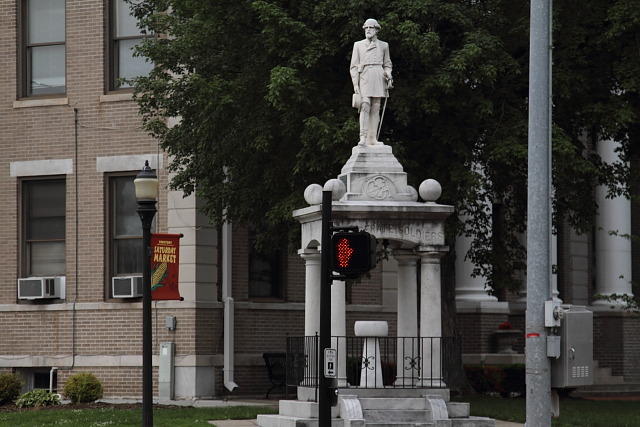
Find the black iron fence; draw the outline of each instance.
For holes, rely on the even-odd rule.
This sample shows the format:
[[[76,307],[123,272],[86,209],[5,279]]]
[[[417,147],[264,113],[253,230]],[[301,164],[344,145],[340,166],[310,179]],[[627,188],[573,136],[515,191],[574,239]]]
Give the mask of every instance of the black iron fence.
[[[445,387],[451,377],[461,365],[461,351],[460,340],[455,337],[332,337],[331,347],[337,350],[336,366],[332,367],[336,375],[340,388],[436,388]],[[324,374],[325,367],[321,365],[319,347],[319,336],[289,337],[287,341],[286,386],[317,387],[319,374]]]

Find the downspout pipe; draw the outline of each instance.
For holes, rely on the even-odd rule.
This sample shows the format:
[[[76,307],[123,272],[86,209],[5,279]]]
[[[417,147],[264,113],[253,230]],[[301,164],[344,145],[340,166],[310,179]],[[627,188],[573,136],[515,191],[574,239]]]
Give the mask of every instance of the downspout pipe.
[[[229,222],[225,222],[222,226],[222,300],[224,307],[223,346],[224,344],[223,365],[223,379],[224,385],[229,391],[233,392],[238,386],[234,381],[234,367],[235,363],[234,344],[234,301],[232,297],[232,283],[231,279],[232,255],[231,251],[232,245],[232,227]]]
[[[58,369],[58,367],[52,367],[50,370],[49,381],[49,393],[53,393],[54,375],[55,373]]]

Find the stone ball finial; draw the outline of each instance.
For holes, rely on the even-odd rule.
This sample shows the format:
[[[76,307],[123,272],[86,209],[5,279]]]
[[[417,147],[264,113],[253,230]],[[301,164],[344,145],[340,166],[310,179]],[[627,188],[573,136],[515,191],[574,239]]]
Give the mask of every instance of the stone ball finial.
[[[332,200],[336,201],[341,199],[346,193],[346,186],[341,180],[337,179],[331,179],[326,182],[324,186],[324,190],[330,190],[332,193]]]
[[[422,182],[419,187],[419,193],[422,199],[427,203],[435,203],[440,197],[442,193],[442,188],[438,181],[431,179],[427,179]]]
[[[322,193],[323,189],[321,185],[317,184],[311,184],[304,190],[304,197],[306,202],[310,205],[318,205],[322,203]]]
[[[407,191],[410,195],[410,198],[412,202],[416,202],[418,199],[418,191],[413,187],[408,185],[407,187]]]

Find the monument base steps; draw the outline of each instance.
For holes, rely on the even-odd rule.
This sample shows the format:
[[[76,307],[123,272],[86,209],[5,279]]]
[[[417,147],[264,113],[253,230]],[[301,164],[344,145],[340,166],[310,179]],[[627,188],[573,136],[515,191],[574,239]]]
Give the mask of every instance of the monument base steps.
[[[389,391],[384,389],[386,396],[376,397],[357,395],[340,395],[337,407],[332,407],[332,426],[357,427],[373,426],[380,427],[428,426],[437,427],[495,427],[495,420],[482,417],[473,417],[469,416],[470,404],[461,402],[447,402],[442,397],[448,398],[448,390],[433,395],[389,397]],[[281,400],[280,405],[280,413],[276,415],[258,415],[258,425],[265,427],[284,427],[307,426],[314,427],[318,426],[318,404],[314,402]],[[373,395],[375,390],[370,390],[364,395]]]

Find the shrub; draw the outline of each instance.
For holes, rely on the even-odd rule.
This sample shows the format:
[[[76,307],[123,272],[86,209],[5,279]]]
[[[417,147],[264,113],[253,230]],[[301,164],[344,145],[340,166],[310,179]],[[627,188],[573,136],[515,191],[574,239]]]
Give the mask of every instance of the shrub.
[[[16,402],[16,406],[20,408],[29,407],[42,407],[52,405],[56,405],[60,404],[60,396],[54,393],[50,393],[46,390],[35,390],[22,394]]]
[[[23,385],[22,381],[19,375],[12,373],[0,373],[0,404],[11,401],[19,396]]]
[[[483,394],[498,394],[503,397],[508,397],[516,395],[524,395],[526,391],[525,382],[525,372],[524,365],[466,365],[465,370],[470,384],[476,392]]]
[[[505,378],[504,385],[506,390],[509,394],[514,395],[524,396],[526,393],[526,374],[525,369],[523,365],[508,365],[504,367]]]
[[[91,373],[78,373],[70,377],[64,387],[63,393],[65,397],[69,399],[74,403],[88,403],[93,402],[103,396],[103,389],[100,381]]]

